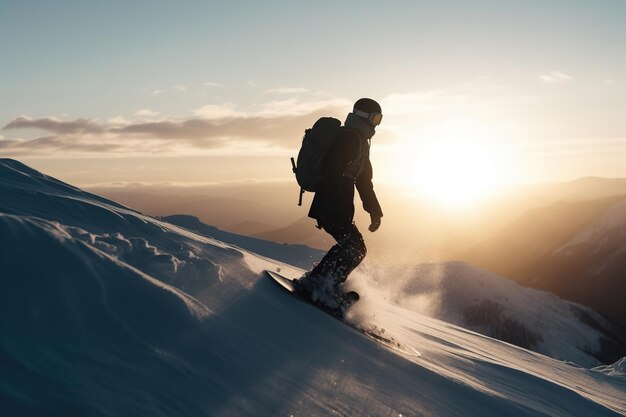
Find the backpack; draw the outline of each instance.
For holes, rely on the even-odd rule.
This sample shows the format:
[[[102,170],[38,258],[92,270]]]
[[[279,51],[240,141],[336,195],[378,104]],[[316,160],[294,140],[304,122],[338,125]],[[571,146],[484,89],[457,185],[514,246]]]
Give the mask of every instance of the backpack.
[[[330,117],[322,117],[316,121],[312,128],[306,129],[298,155],[296,164],[293,157],[291,159],[293,171],[296,175],[296,179],[301,188],[300,192],[299,205],[302,206],[302,195],[304,191],[315,192],[318,185],[323,177],[322,172],[322,168],[325,157],[332,143],[338,136],[341,131],[341,122],[337,119]]]

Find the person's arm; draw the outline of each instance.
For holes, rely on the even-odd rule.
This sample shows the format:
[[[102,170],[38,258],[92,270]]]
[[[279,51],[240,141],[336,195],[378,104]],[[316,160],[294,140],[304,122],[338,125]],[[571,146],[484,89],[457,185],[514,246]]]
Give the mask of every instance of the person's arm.
[[[365,166],[362,173],[359,176],[356,181],[356,186],[363,204],[364,210],[370,214],[373,219],[376,218],[380,219],[384,215],[374,190],[372,181],[373,175],[373,170],[371,162],[368,158],[365,162]]]

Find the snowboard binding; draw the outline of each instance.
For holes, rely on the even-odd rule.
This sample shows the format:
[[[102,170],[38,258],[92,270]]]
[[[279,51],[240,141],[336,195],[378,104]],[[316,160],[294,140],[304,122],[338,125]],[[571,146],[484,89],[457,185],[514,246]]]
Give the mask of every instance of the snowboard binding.
[[[347,312],[360,298],[359,294],[354,291],[343,292],[341,289],[341,284],[337,285],[330,285],[326,282],[320,281],[312,283],[310,277],[307,282],[307,274],[302,279],[293,279],[292,283],[294,291],[297,295],[319,308],[338,318],[343,318]]]

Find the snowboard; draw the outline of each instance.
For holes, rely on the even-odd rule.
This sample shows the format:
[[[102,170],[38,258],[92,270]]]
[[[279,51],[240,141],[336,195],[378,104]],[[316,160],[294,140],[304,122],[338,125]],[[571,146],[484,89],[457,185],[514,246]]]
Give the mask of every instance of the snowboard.
[[[298,294],[295,290],[292,280],[284,276],[277,272],[265,270],[265,275],[287,292],[301,301],[313,306],[321,310],[337,319],[346,325],[354,329],[368,337],[375,340],[389,348],[410,356],[421,357],[420,353],[412,347],[398,342],[394,338],[384,334],[386,331],[375,326],[367,328],[361,327],[347,320],[344,316],[343,311],[340,312],[325,308]],[[348,308],[358,300],[358,294],[352,291],[346,294],[345,306]]]
[[[347,311],[354,303],[358,301],[359,297],[358,293],[351,291],[343,295],[337,299],[338,309],[333,309],[329,308],[319,303],[316,303],[298,293],[292,280],[276,272],[270,271],[265,272],[277,283],[295,296],[304,301],[315,306],[329,314],[343,321],[345,311]]]

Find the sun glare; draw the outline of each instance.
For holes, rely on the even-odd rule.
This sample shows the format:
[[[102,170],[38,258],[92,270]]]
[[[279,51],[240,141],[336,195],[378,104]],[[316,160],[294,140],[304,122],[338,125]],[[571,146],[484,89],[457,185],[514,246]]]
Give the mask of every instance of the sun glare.
[[[449,207],[460,207],[474,204],[495,191],[502,179],[502,171],[497,168],[500,164],[496,150],[490,143],[492,143],[487,131],[466,123],[452,123],[444,128],[434,128],[429,130],[427,135],[412,143],[407,140],[402,148],[402,159],[407,161],[402,168],[403,182],[413,193]]]
[[[484,196],[495,184],[495,174],[491,168],[490,157],[485,150],[477,146],[459,141],[447,141],[438,143],[432,143],[424,149],[419,163],[414,166],[411,174],[413,184],[433,199],[444,203],[453,204],[470,203]]]

